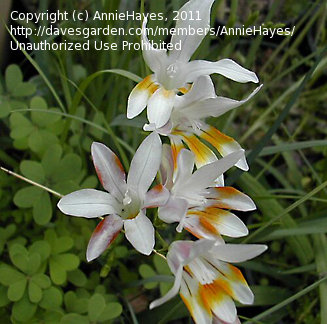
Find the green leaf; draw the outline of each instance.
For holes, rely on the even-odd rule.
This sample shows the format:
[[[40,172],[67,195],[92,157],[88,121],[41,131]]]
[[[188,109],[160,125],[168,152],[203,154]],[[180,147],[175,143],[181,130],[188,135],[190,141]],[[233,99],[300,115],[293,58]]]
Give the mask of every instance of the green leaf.
[[[42,194],[42,189],[33,186],[29,186],[24,188],[17,191],[14,197],[14,202],[18,207],[23,208],[28,208],[33,206],[35,202],[39,199]]]
[[[20,113],[12,113],[10,117],[11,131],[10,136],[14,139],[19,139],[27,137],[32,132],[34,128],[30,121],[24,116]]]
[[[54,287],[50,287],[50,288],[43,291],[43,295],[42,299],[39,304],[39,306],[45,309],[54,310],[60,307],[63,301],[62,294],[62,293],[58,288]]]
[[[284,288],[282,288],[274,286],[251,286],[251,288],[253,292],[255,297],[253,305],[256,306],[262,306],[273,305],[278,303],[287,298],[291,295],[290,291]]]
[[[28,289],[28,293],[30,301],[33,303],[38,303],[42,298],[42,289],[36,284],[32,281],[29,281]]]
[[[5,264],[1,264],[3,265],[0,265],[0,283],[5,286],[8,286],[16,282],[24,279],[25,277],[22,273],[16,270],[10,266]]]
[[[55,257],[51,257],[49,263],[50,271],[50,275],[51,279],[55,284],[60,285],[64,284],[66,280],[66,276],[67,276],[66,272],[62,266],[62,265],[57,262],[56,261]]]
[[[44,154],[41,162],[45,172],[46,176],[50,176],[54,174],[55,172],[59,172],[59,168],[58,167],[61,157],[62,153],[62,149],[60,145],[58,144],[54,144],[47,149]]]
[[[17,281],[9,286],[7,296],[8,294],[8,299],[14,302],[19,301],[23,296],[25,291],[27,280],[25,277],[24,279]]]
[[[50,287],[51,286],[51,282],[49,277],[47,275],[39,273],[32,276],[31,281],[32,282],[40,287],[40,288],[45,289]]]
[[[36,86],[32,83],[28,82],[23,82],[19,84],[12,90],[12,95],[16,97],[23,97],[30,96],[34,94],[36,90]]]
[[[56,261],[62,268],[68,271],[73,270],[75,270],[78,266],[80,261],[78,257],[76,255],[68,253],[64,253],[66,254],[61,254],[53,256],[52,259]]]
[[[26,293],[25,293],[22,299],[14,304],[12,308],[12,314],[14,318],[18,321],[26,323],[26,322],[32,318],[36,311],[37,307],[38,306],[30,302],[28,298]]]
[[[49,194],[45,191],[42,191],[42,192],[38,199],[34,202],[33,211],[33,217],[35,221],[38,225],[44,225],[48,223],[51,219],[52,215],[52,206]]]
[[[48,148],[50,146],[57,143],[58,142],[58,138],[52,133],[48,131],[44,130],[35,129],[30,136],[28,140],[28,144],[32,151],[41,154],[45,152]]]
[[[42,184],[45,178],[43,166],[38,162],[25,160],[26,161],[22,161],[20,165],[20,169],[23,175],[28,178],[28,179]]]
[[[14,93],[16,86],[23,82],[23,75],[18,65],[13,64],[8,66],[5,73],[5,79],[7,90]]]
[[[86,285],[87,281],[87,277],[86,276],[80,269],[78,269],[68,272],[68,276],[67,277],[68,281],[72,283],[73,284],[78,287],[82,287]]]
[[[64,156],[64,157],[61,161],[58,168],[61,171],[56,174],[55,179],[58,182],[68,180],[74,180],[78,177],[80,176],[81,168],[82,164],[81,160],[79,156],[73,153],[71,153]]]
[[[37,253],[29,253],[28,260],[28,265],[26,273],[30,275],[36,273],[39,268],[41,264],[41,256]]]
[[[52,245],[52,254],[59,254],[65,252],[69,250],[73,247],[74,243],[73,239],[71,237],[67,236],[64,236],[60,237],[55,240],[55,244]]]
[[[41,241],[36,241],[29,247],[29,251],[30,253],[34,252],[39,254],[41,257],[42,262],[46,261],[50,255],[51,249],[51,248],[48,242],[44,240],[39,240]]]
[[[28,253],[25,247],[20,244],[14,244],[10,246],[9,251],[10,258],[13,264],[22,271],[26,273],[28,268],[28,261],[29,263],[28,257]]]
[[[72,291],[70,291],[66,293],[64,298],[65,304],[65,306],[68,312],[72,312],[82,314],[87,312],[88,308],[89,297],[85,298],[81,298],[76,296],[76,294]]]
[[[152,277],[156,275],[156,273],[152,268],[152,267],[146,264],[142,264],[139,268],[139,272],[143,279],[148,279],[146,278]],[[153,282],[152,283],[148,283],[144,284],[144,287],[147,289],[152,289],[156,287],[157,285],[157,283]]]
[[[11,108],[8,102],[6,100],[5,102],[1,102],[0,105],[0,118],[4,118],[8,116],[11,110]]]
[[[3,307],[10,303],[10,302],[7,296],[7,289],[6,287],[1,285],[0,288],[0,307]]]
[[[98,294],[94,294],[90,299],[88,305],[88,313],[90,321],[96,321],[101,313],[102,312],[104,311],[105,305],[105,300],[102,295]]]
[[[60,324],[89,324],[89,323],[88,319],[84,316],[78,314],[70,313],[72,314],[67,314],[63,316],[60,322]]]
[[[118,317],[121,315],[123,309],[120,303],[116,302],[111,302],[106,305],[103,311],[98,318],[99,323],[100,322],[104,322]]]

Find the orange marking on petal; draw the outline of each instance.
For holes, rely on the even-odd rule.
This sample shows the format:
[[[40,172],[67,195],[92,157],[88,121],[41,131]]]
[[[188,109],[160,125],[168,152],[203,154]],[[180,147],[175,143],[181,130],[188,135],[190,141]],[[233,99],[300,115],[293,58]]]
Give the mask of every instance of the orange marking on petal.
[[[218,188],[213,188],[216,193],[216,196],[212,199],[211,203],[213,204],[210,206],[214,207],[226,209],[233,209],[233,206],[225,202],[220,201],[220,200],[229,199],[233,199],[233,197],[237,197],[240,193],[238,190],[232,187],[216,187]]]
[[[216,148],[219,152],[221,151],[223,146],[232,142],[234,142],[234,139],[224,134],[215,128],[209,125],[208,129],[204,130],[201,134],[200,137],[207,141],[208,142]]]
[[[159,86],[154,83],[152,83],[147,89],[151,95],[157,90],[158,90]]]
[[[103,180],[100,172],[98,168],[96,166],[95,169],[99,180],[102,186],[103,186]]]
[[[212,223],[212,221],[208,219],[208,218],[204,216],[200,216],[200,223],[205,229],[211,233],[216,234],[216,235],[220,233],[218,231]]]
[[[152,75],[149,75],[142,80],[142,81],[137,84],[136,88],[139,90],[144,90],[146,89],[153,84]]]
[[[116,164],[123,173],[125,173],[125,171],[121,163],[121,162],[117,156],[115,154],[114,160],[115,158],[115,162]]]
[[[184,147],[182,143],[178,144],[176,143],[172,140],[170,141],[171,143],[172,156],[173,158],[174,170],[176,170],[177,166],[177,158],[179,153]]]
[[[184,226],[185,231],[186,230],[194,236],[200,239],[204,238],[202,237],[204,236],[197,234],[199,233],[195,233],[195,232],[191,230],[192,229],[186,226]]]
[[[220,285],[219,282],[215,281],[214,282],[210,284],[200,285],[199,293],[201,297],[206,308],[211,309],[215,303],[218,303],[222,301],[224,297],[225,291]]]
[[[209,161],[209,157],[212,155],[212,151],[204,144],[194,135],[188,136],[181,134],[183,137],[183,139],[191,151],[195,154],[195,159],[196,157],[197,164],[205,164]]]
[[[243,283],[247,284],[245,279],[241,271],[236,267],[230,264],[228,264],[229,269],[232,275],[231,277],[233,277],[230,279],[235,279],[242,282]]]

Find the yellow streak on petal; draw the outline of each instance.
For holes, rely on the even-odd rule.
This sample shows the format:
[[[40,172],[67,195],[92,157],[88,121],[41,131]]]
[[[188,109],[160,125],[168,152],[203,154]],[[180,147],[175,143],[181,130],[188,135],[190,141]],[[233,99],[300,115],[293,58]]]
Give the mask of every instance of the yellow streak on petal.
[[[177,89],[182,93],[185,94],[189,92],[192,87],[192,84],[188,84],[186,85],[188,86]]]
[[[180,136],[182,136],[184,141],[192,152],[195,154],[195,161],[197,165],[203,165],[212,162],[212,158],[214,155],[212,151],[204,144],[194,135],[187,136],[181,132],[180,131]]]
[[[174,167],[175,172],[177,168],[177,158],[179,153],[184,147],[183,143],[180,141],[176,141],[171,138],[170,138],[173,161]]]
[[[229,278],[234,281],[239,281],[243,284],[247,285],[247,283],[241,271],[236,267],[230,264],[228,264],[228,269],[229,267],[230,273]]]
[[[136,85],[136,89],[140,90],[144,90],[146,89],[153,84],[154,80],[153,82],[152,75],[149,75],[146,77],[140,82]]]
[[[214,188],[216,195],[212,201],[212,205],[210,206],[214,207],[226,209],[233,209],[232,205],[222,201],[220,200],[232,200],[236,198],[241,192],[236,189],[232,187],[216,187],[218,188]]]
[[[224,153],[224,146],[232,143],[236,141],[233,138],[226,135],[221,132],[215,128],[211,126],[208,127],[208,128],[201,133],[200,137],[207,141],[208,142],[212,145],[222,154]]]

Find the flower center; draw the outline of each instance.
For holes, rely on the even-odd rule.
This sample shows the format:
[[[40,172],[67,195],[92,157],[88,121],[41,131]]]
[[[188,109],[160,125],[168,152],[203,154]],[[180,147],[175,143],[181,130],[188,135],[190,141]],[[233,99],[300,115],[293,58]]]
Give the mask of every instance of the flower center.
[[[120,216],[124,219],[131,219],[137,216],[140,210],[141,206],[141,202],[138,196],[133,190],[129,189],[128,189],[125,194],[123,200],[123,204],[122,211]]]

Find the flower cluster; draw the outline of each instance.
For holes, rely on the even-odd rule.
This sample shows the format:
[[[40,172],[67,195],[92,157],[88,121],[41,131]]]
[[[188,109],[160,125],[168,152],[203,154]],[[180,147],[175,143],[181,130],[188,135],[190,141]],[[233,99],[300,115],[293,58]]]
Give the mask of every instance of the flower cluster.
[[[175,241],[170,245],[166,258],[175,279],[174,285],[166,295],[150,304],[150,308],[160,305],[179,293],[197,324],[239,323],[234,300],[244,304],[252,304],[254,296],[239,269],[230,264],[248,260],[264,252],[267,247],[263,245],[226,244],[221,236],[240,237],[248,235],[248,228],[231,210],[250,211],[256,208],[251,198],[234,188],[224,186],[224,173],[233,166],[248,170],[244,151],[235,140],[204,122],[205,117],[217,117],[245,103],[259,91],[259,86],[246,99],[239,101],[217,96],[210,74],[217,73],[238,82],[258,82],[256,75],[229,59],[212,62],[199,60],[189,61],[205,35],[181,36],[177,34],[172,37],[171,43],[182,42],[181,51],[173,50],[169,52],[152,48],[146,34],[146,18],[143,25],[142,41],[148,44],[143,53],[146,63],[153,72],[134,88],[128,98],[127,117],[132,119],[147,108],[148,124],[144,125],[144,130],[151,132],[140,145],[132,160],[127,177],[117,155],[102,143],[93,143],[91,150],[94,165],[100,181],[106,192],[90,189],[83,189],[64,196],[57,205],[63,213],[73,216],[102,219],[90,238],[86,254],[88,261],[94,260],[110,245],[123,228],[127,239],[137,251],[145,255],[151,255],[155,245],[155,228],[146,214],[148,208],[158,208],[158,217],[165,223],[177,223],[176,231],[180,232],[184,229],[198,239],[194,241]],[[211,7],[214,0],[190,0],[179,11],[197,11],[201,19],[194,21],[178,20],[176,28],[206,28],[209,24]],[[220,159],[205,143],[211,144],[221,154]],[[160,135],[169,137],[170,145],[162,144]],[[152,186],[158,172],[160,183]]]

